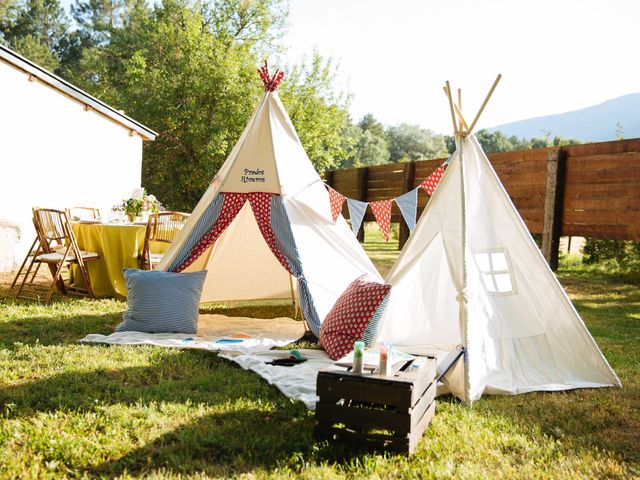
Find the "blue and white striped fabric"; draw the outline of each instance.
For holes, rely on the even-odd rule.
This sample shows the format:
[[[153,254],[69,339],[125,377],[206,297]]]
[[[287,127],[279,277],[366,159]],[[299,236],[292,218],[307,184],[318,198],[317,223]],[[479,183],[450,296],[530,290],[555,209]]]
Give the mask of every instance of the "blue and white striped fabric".
[[[168,271],[174,271],[182,262],[188,258],[193,248],[200,240],[215,224],[219,217],[224,200],[224,193],[219,193],[207,208],[197,222],[193,230],[182,246],[175,259],[168,269]]]
[[[128,307],[123,316],[123,322],[116,327],[116,332],[133,331],[151,333],[196,333],[199,313],[199,306],[203,285],[208,271],[185,273],[179,273],[150,270],[124,269],[123,273],[128,291]]]
[[[290,225],[290,221],[286,212],[282,197],[278,195],[272,195],[271,200],[271,215],[270,222],[272,230],[276,238],[276,245],[278,249],[286,258],[291,267],[290,271],[297,278],[301,307],[310,329],[318,338],[320,334],[321,323],[316,310],[303,270],[301,262]]]
[[[390,291],[384,298],[376,310],[364,331],[362,335],[361,340],[365,342],[365,347],[371,347],[375,342],[377,335],[378,326],[379,322],[388,302]]]

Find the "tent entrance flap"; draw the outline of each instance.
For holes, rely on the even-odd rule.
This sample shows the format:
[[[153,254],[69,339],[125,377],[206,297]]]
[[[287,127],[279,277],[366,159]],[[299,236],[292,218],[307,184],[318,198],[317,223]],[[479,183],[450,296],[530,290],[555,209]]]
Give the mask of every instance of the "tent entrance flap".
[[[222,301],[276,299],[294,299],[297,282],[293,281],[290,274],[278,261],[263,238],[250,205],[247,201],[236,217],[215,243],[184,271],[208,270],[201,301],[205,302]]]

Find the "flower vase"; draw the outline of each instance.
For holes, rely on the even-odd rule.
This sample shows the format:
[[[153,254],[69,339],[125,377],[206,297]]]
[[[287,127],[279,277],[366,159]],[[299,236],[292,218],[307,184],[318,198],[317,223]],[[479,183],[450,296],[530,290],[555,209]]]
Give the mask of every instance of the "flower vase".
[[[134,213],[127,213],[127,217],[130,223],[134,223],[136,218],[136,214]]]

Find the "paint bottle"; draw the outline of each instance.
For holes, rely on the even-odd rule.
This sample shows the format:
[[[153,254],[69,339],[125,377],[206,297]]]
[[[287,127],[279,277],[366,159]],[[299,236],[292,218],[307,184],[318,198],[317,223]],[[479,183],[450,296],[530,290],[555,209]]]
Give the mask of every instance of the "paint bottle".
[[[384,376],[389,376],[391,368],[390,356],[391,348],[391,344],[387,342],[380,343],[379,358],[379,375]]]
[[[352,372],[359,375],[363,373],[364,355],[364,350],[365,344],[361,341],[356,341],[354,344],[353,363],[353,367]]]

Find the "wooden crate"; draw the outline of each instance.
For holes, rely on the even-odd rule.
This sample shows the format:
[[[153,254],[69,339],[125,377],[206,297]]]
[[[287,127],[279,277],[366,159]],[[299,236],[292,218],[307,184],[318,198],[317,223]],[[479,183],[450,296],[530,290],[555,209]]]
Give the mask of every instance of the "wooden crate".
[[[411,454],[435,414],[436,376],[436,359],[420,357],[421,364],[420,368],[409,367],[389,377],[368,373],[361,375],[355,375],[343,367],[333,366],[320,371],[317,378],[317,393],[320,398],[316,406],[316,422],[315,435],[317,439],[326,439],[346,442],[353,446]]]

